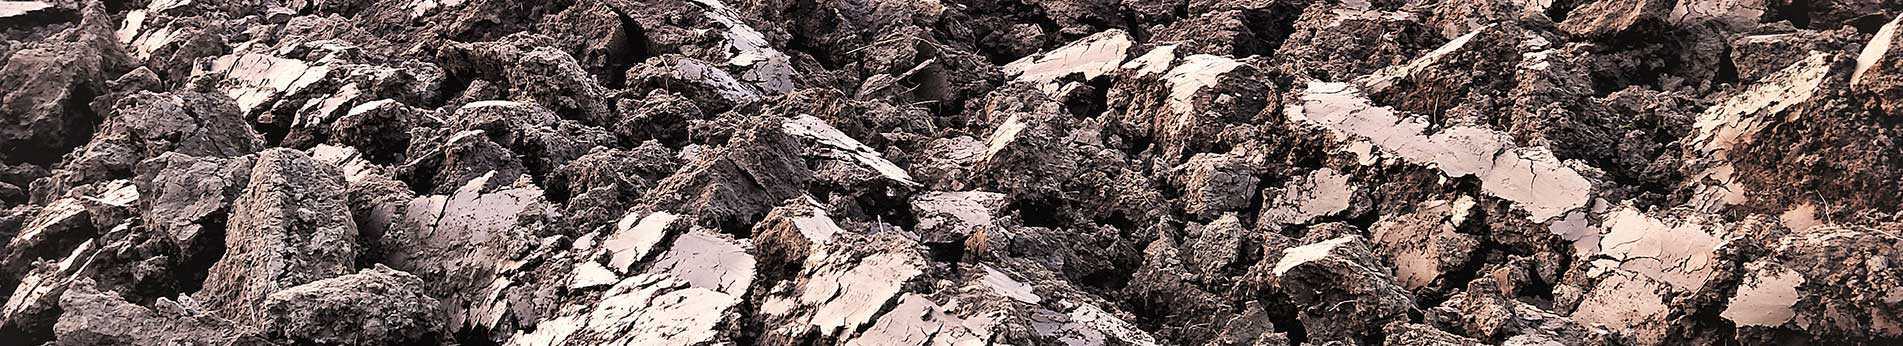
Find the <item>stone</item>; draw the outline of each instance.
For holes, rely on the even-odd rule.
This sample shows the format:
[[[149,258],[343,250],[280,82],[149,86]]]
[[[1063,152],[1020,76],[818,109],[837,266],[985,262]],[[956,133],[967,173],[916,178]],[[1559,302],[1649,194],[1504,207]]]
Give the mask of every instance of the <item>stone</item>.
[[[224,256],[210,268],[203,289],[195,294],[221,315],[239,324],[253,323],[269,316],[263,304],[270,294],[299,285],[350,273],[357,256],[357,228],[347,206],[343,179],[336,169],[318,163],[302,152],[284,149],[273,149],[260,153],[243,193],[232,204]]]
[[[620,279],[619,275],[603,266],[597,262],[589,261],[577,266],[568,287],[576,290],[588,289],[613,285]]]
[[[1126,60],[1126,53],[1132,46],[1130,35],[1121,30],[1109,30],[1088,36],[1061,47],[1046,52],[1024,57],[1003,66],[1006,75],[1015,77],[1019,81],[1033,83],[1046,88],[1054,88],[1056,80],[1075,74],[1080,75],[1085,80],[1091,80],[1116,70]]]
[[[1671,308],[1662,295],[1670,290],[1670,284],[1631,272],[1615,271],[1604,275],[1570,316],[1580,322],[1601,324],[1625,335],[1629,335],[1639,343],[1652,344],[1663,342],[1667,336],[1665,323]]]
[[[424,282],[415,276],[377,264],[374,268],[361,270],[356,273],[316,281],[271,293],[262,304],[269,315],[261,324],[262,335],[273,339],[294,342],[324,344],[391,344],[436,342],[446,337],[442,329],[440,311],[436,300],[424,294]]]
[[[11,283],[15,283],[28,273],[36,260],[65,257],[75,248],[103,232],[90,221],[90,213],[79,198],[65,198],[51,202],[42,207],[22,210],[20,220],[13,223],[17,230],[8,241],[6,256],[0,260],[0,269],[4,270],[4,277]]]
[[[1245,247],[1245,240],[1252,234],[1243,225],[1235,213],[1227,213],[1200,227],[1191,226],[1186,232],[1192,239],[1185,241],[1184,247],[1187,263],[1191,271],[1210,277],[1222,277],[1242,263],[1246,256],[1253,255]]]
[[[1264,190],[1265,202],[1259,219],[1262,223],[1283,227],[1306,224],[1318,218],[1329,216],[1345,211],[1350,207],[1355,187],[1349,183],[1349,176],[1328,168],[1322,168],[1276,189]]]
[[[584,156],[595,147],[615,142],[613,135],[600,128],[576,121],[561,118],[552,110],[533,104],[508,101],[484,101],[467,104],[457,110],[448,122],[448,127],[460,131],[478,131],[490,141],[508,149],[508,156],[518,156],[528,173],[538,177],[545,177],[558,171],[569,162]],[[476,176],[484,173],[480,171],[473,171]]]
[[[607,291],[591,310],[582,310],[541,323],[533,334],[521,335],[513,339],[520,345],[603,344],[612,345],[630,345],[654,342],[669,344],[709,344],[729,340],[732,336],[717,326],[736,317],[742,300],[753,286],[755,263],[745,242],[695,229],[677,237],[666,252],[661,255],[642,273],[623,279]]]
[[[1395,276],[1407,289],[1418,289],[1437,285],[1441,279],[1459,275],[1458,271],[1472,260],[1476,251],[1480,250],[1481,242],[1476,236],[1459,233],[1463,216],[1470,211],[1457,209],[1464,203],[1448,201],[1430,201],[1417,206],[1414,212],[1379,221],[1372,227],[1372,240],[1381,253],[1392,260],[1396,268]],[[1470,207],[1472,202],[1467,200],[1466,205]]]
[[[1452,312],[1449,323],[1458,326],[1456,332],[1476,338],[1498,340],[1504,339],[1509,344],[1519,341],[1530,345],[1552,343],[1564,345],[1579,344],[1599,344],[1617,336],[1600,327],[1594,327],[1531,304],[1514,299],[1492,290],[1495,282],[1490,279],[1482,278],[1467,285],[1473,290],[1452,295],[1432,312]]]
[[[644,214],[630,213],[616,224],[615,230],[603,244],[610,255],[608,266],[622,272],[629,272],[634,264],[643,262],[656,251],[662,240],[669,236],[669,225],[678,219],[677,215],[662,211]]]
[[[984,339],[980,338],[980,331],[974,331],[972,325],[978,321],[969,321],[946,314],[941,306],[917,294],[907,294],[899,298],[897,305],[866,330],[845,343],[849,345],[953,345],[983,343]]]
[[[1555,5],[1553,1],[1539,0],[1464,0],[1445,3],[1424,20],[1438,27],[1441,37],[1454,38],[1473,31],[1497,21],[1520,21],[1524,22],[1553,21],[1546,15]]]
[[[1731,28],[1746,29],[1756,26],[1767,13],[1766,9],[1772,1],[1758,0],[1696,0],[1678,2],[1674,7],[1668,17],[1674,25],[1691,25],[1703,22],[1709,22],[1721,24]]]
[[[1557,24],[1558,29],[1566,34],[1578,37],[1609,38],[1617,36],[1634,35],[1666,26],[1667,16],[1672,12],[1676,2],[1649,0],[1599,0],[1586,3],[1569,12],[1564,20]]]
[[[375,161],[385,163],[398,162],[402,157],[404,149],[410,145],[411,136],[409,130],[422,122],[423,112],[393,99],[381,99],[362,103],[352,107],[330,124],[330,135],[339,144],[357,148],[365,153],[365,156]]]
[[[1280,287],[1289,293],[1292,301],[1301,307],[1298,317],[1312,340],[1354,340],[1391,321],[1404,320],[1413,307],[1414,300],[1379,263],[1366,241],[1358,236],[1345,236],[1321,242],[1287,249],[1272,270]]]
[[[710,289],[734,296],[745,296],[753,281],[755,273],[755,259],[749,254],[750,250],[746,242],[703,231],[691,231],[675,238],[667,251],[656,258],[648,268],[649,272],[669,274],[684,281],[691,287]]]
[[[1184,207],[1184,212],[1201,217],[1209,217],[1224,212],[1237,211],[1247,208],[1254,198],[1259,180],[1256,176],[1257,169],[1243,160],[1229,155],[1217,154],[1197,154],[1183,164],[1175,168],[1176,176],[1173,182],[1184,194],[1188,202]]]
[[[519,61],[508,70],[508,77],[511,87],[510,93],[514,100],[538,104],[570,119],[597,126],[606,126],[613,121],[608,98],[608,91],[571,56],[559,50],[543,47],[524,53]]]
[[[1808,59],[1808,51],[1837,51],[1850,49],[1848,45],[1858,43],[1842,32],[1826,32],[1803,30],[1785,31],[1740,36],[1731,40],[1732,52],[1732,64],[1736,67],[1739,80],[1763,81],[1768,77],[1793,64]],[[1877,39],[1873,38],[1871,42],[1865,43],[1864,53],[1873,53],[1869,47],[1876,44]],[[1853,72],[1851,85],[1858,86],[1861,74]],[[1860,55],[1859,62],[1876,57],[1865,58]]]
[[[824,251],[834,238],[847,232],[822,208],[810,200],[793,200],[775,209],[753,229],[753,256],[758,263],[760,281],[769,282],[796,277],[801,274],[809,257]]]
[[[85,142],[91,128],[104,118],[85,106],[95,97],[106,93],[106,57],[96,50],[79,43],[47,42],[46,44],[10,51],[0,69],[0,84],[10,85],[0,95],[0,121],[6,125],[0,132],[0,146],[18,149],[5,151],[0,157],[13,162],[52,162],[73,147]]]
[[[668,57],[652,58],[640,68],[632,69],[628,79],[638,85],[665,86],[670,91],[681,93],[700,104],[712,106],[716,109],[724,109],[761,101],[765,96],[757,86],[743,82],[738,78],[710,62],[692,58],[679,57],[675,60],[660,60]],[[639,74],[631,73],[638,70]]]
[[[636,345],[650,342],[674,345],[707,344],[724,341],[716,327],[722,321],[737,313],[738,297],[722,293],[708,288],[696,287],[667,274],[643,274],[624,279],[606,292],[594,308],[576,315],[559,317],[539,324],[534,333],[518,335],[512,339],[514,345],[558,345],[581,344],[610,345]]]
[[[209,311],[187,301],[183,304],[169,299],[160,299],[150,308],[130,303],[111,292],[101,292],[91,287],[88,281],[82,281],[60,297],[61,315],[56,326],[57,345],[140,344],[209,343],[234,344],[263,344],[267,342],[256,335],[240,330],[237,324],[215,316]]]
[[[38,199],[66,193],[70,189],[105,180],[128,178],[127,172],[135,171],[140,161],[172,152],[197,157],[220,158],[240,156],[256,152],[264,147],[263,138],[250,127],[225,98],[213,94],[193,93],[177,93],[157,94],[141,92],[123,97],[114,107],[113,116],[101,125],[91,141],[80,147],[63,162],[64,170],[55,172],[50,179],[37,182]]]
[[[1387,334],[1384,339],[1384,344],[1389,345],[1484,345],[1485,343],[1478,340],[1439,330],[1427,325],[1408,323],[1393,323],[1384,327],[1384,332]]]
[[[698,225],[733,231],[748,229],[780,202],[805,195],[804,187],[812,178],[812,172],[800,158],[798,142],[784,131],[784,127],[778,122],[759,121],[750,123],[726,145],[689,162],[673,175],[663,179],[648,194],[646,200],[655,207],[688,217]]]
[[[1389,66],[1403,64],[1413,57],[1411,52],[1427,51],[1444,43],[1441,33],[1427,24],[1424,19],[1415,13],[1374,7],[1371,2],[1349,2],[1339,6],[1306,6],[1294,23],[1292,32],[1275,51],[1276,55],[1295,57],[1283,68],[1293,75],[1304,76],[1319,80],[1342,81],[1370,73]],[[1360,57],[1357,59],[1337,59],[1343,56]]]
[[[1162,88],[1156,91],[1163,95],[1162,107],[1147,113],[1150,130],[1161,146],[1162,152],[1168,158],[1174,159],[1205,152],[1203,146],[1194,144],[1202,138],[1218,136],[1228,127],[1247,122],[1271,101],[1253,97],[1267,92],[1273,88],[1261,82],[1261,71],[1243,61],[1215,55],[1200,54],[1182,57],[1177,64],[1162,75]]]
[[[1701,220],[1678,220],[1654,218],[1629,207],[1622,207],[1609,215],[1605,225],[1606,230],[1599,239],[1599,255],[1606,258],[1594,261],[1596,267],[1614,267],[1668,283],[1682,290],[1696,290],[1703,286],[1718,261],[1715,250],[1722,241],[1713,234],[1716,226]]]
[[[468,328],[484,329],[496,327],[506,310],[508,302],[496,301],[489,291],[496,285],[508,285],[503,272],[516,265],[515,254],[528,249],[535,241],[531,232],[518,224],[549,212],[540,189],[522,182],[494,185],[488,181],[503,179],[492,172],[464,184],[452,194],[419,196],[410,200],[392,226],[376,243],[385,252],[381,261],[394,269],[410,273],[431,284],[425,287],[429,296],[440,300],[446,317],[445,330]]]
[[[83,279],[82,274],[86,274],[94,256],[98,254],[98,246],[90,241],[79,245],[73,252],[57,262],[36,262],[33,268],[22,277],[7,299],[4,306],[0,306],[0,325],[11,329],[35,331],[49,329],[48,326],[34,324],[46,324],[47,320],[56,320],[62,311],[57,310],[60,297],[76,280]]]
[[[489,176],[501,177],[496,179],[483,180],[489,183],[504,183],[511,177],[519,177],[529,174],[523,162],[505,147],[496,143],[483,130],[471,130],[456,133],[445,140],[442,147],[438,169],[429,181],[430,186],[434,186],[433,193],[447,194],[462,188],[465,184]]]
[[[1753,262],[1747,265],[1748,274],[1737,292],[1719,315],[1740,325],[1768,327],[1779,327],[1793,320],[1795,313],[1793,307],[1797,302],[1799,295],[1797,288],[1805,282],[1803,276],[1773,262]]]
[[[1888,115],[1903,114],[1903,103],[1898,103],[1898,99],[1903,97],[1903,77],[1896,76],[1903,67],[1897,56],[1903,49],[1903,44],[1897,44],[1899,24],[1903,22],[1903,15],[1884,24],[1870,39],[1856,57],[1856,65],[1850,80],[1852,89],[1862,94],[1871,95],[1875,104]]]
[[[8,28],[29,27],[75,19],[72,9],[41,1],[0,1],[0,28]]]
[[[251,53],[218,57],[205,69],[192,71],[193,76],[216,79],[223,93],[235,100],[240,111],[248,115],[255,115],[268,111],[285,95],[298,93],[312,87],[316,83],[328,77],[333,68],[323,65],[313,65],[305,61],[275,57],[267,55]]]
[[[134,182],[142,195],[141,203],[143,224],[148,230],[164,234],[185,255],[179,259],[192,263],[213,263],[221,254],[234,204],[249,185],[257,156],[244,156],[227,159],[212,157],[194,157],[172,152],[140,162]],[[202,277],[203,273],[190,275],[195,278]]]
[[[769,95],[786,93],[793,90],[795,84],[792,58],[772,46],[761,32],[743,21],[740,13],[717,0],[692,0],[706,6],[705,17],[725,27],[726,31],[721,35],[725,40],[725,63],[740,71],[737,77]]]
[[[850,162],[876,172],[882,177],[902,186],[916,187],[920,185],[904,169],[885,159],[872,148],[852,138],[818,118],[808,115],[801,115],[783,122],[783,129],[787,135],[800,138],[813,144],[807,152],[831,159]]]
[[[843,244],[836,242],[828,245],[823,257],[810,259],[800,278],[791,282],[796,289],[786,295],[766,298],[759,311],[772,321],[779,321],[762,335],[767,340],[788,340],[812,333],[825,338],[849,338],[857,331],[875,325],[883,307],[902,298],[906,284],[922,278],[925,260],[908,247],[898,247],[909,242],[886,239],[874,240],[874,245],[857,248],[842,248]]]
[[[227,99],[215,95],[198,93],[177,93],[165,94],[139,93],[121,100],[115,107],[115,117],[102,124],[97,137],[128,142],[121,144],[136,148],[135,152],[151,157],[166,152],[175,152],[186,155],[212,157],[233,157],[257,152],[265,147],[263,137],[248,125],[242,115]],[[88,146],[103,145],[96,141]]]
[[[1854,338],[1894,338],[1903,335],[1903,324],[1896,319],[1897,303],[1903,300],[1903,290],[1896,289],[1893,283],[1903,281],[1890,263],[1898,263],[1897,253],[1888,250],[1900,242],[1894,234],[1866,227],[1818,226],[1804,232],[1788,235],[1776,241],[1772,250],[1788,273],[1767,266],[1745,266],[1751,270],[1734,299],[1747,304],[1729,316],[1772,323],[1783,316],[1782,306],[1792,292],[1785,287],[1795,281],[1796,303],[1791,306],[1794,325],[1807,332]]]
[[[928,192],[914,196],[910,202],[918,221],[915,230],[925,243],[961,243],[974,232],[1000,227],[997,221],[1002,215],[1008,201],[1005,195],[997,193],[977,191],[966,191],[962,192]]]
[[[1444,175],[1455,177],[1473,175],[1480,179],[1482,190],[1490,194],[1516,203],[1515,208],[1526,212],[1529,220],[1540,222],[1552,219],[1568,211],[1585,207],[1593,189],[1592,182],[1554,156],[1550,150],[1543,147],[1515,147],[1505,134],[1486,128],[1463,126],[1449,126],[1429,134],[1425,131],[1429,125],[1424,119],[1370,104],[1354,87],[1339,83],[1314,82],[1309,84],[1301,97],[1301,104],[1288,106],[1292,117],[1338,132],[1364,138],[1382,150],[1412,162],[1436,165]]]
[[[672,0],[468,1],[464,0],[0,1],[0,166],[0,344],[955,345],[1473,345],[1886,344],[1903,336],[1896,216],[1903,208],[1892,80],[1900,4],[1868,0],[1308,0],[772,1]]]
[[[1736,167],[1732,162],[1731,152],[1748,145],[1767,127],[1790,115],[1786,111],[1810,101],[1822,90],[1825,80],[1835,68],[1829,54],[1813,51],[1804,58],[1765,78],[1765,82],[1740,91],[1700,114],[1694,124],[1696,132],[1691,139],[1691,147],[1697,151],[1687,150],[1688,160],[1708,161],[1707,168],[1692,177],[1696,179],[1714,181],[1717,183],[1699,187],[1692,204],[1710,208],[1743,202],[1746,187],[1734,178]]]

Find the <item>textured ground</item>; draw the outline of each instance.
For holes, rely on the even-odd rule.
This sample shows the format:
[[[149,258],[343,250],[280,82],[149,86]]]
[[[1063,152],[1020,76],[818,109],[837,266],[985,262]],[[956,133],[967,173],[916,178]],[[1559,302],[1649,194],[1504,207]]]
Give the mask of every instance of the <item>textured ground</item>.
[[[838,345],[1466,345],[1903,344],[1903,54],[1903,4],[1869,0],[40,0],[0,2],[0,345]]]

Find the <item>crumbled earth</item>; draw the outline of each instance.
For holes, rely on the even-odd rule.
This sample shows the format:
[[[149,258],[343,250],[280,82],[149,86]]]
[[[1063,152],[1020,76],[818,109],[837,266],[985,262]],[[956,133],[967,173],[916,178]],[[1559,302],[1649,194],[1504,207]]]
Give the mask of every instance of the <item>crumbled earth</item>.
[[[1903,345],[1903,76],[1903,5],[1893,1],[1705,0],[857,0],[0,0],[0,345]]]

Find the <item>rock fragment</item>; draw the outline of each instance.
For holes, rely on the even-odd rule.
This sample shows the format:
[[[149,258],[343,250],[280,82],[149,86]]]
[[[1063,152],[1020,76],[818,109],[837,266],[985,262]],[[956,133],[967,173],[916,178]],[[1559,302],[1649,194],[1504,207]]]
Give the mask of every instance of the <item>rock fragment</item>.
[[[1667,15],[1671,14],[1675,2],[1650,0],[1599,0],[1584,4],[1568,13],[1564,21],[1557,24],[1560,31],[1573,36],[1596,38],[1638,34],[1643,31],[1666,25]]]
[[[1074,74],[1081,75],[1084,80],[1091,80],[1115,70],[1126,60],[1126,51],[1132,47],[1130,35],[1120,30],[1110,30],[1094,34],[1048,52],[1022,58],[1002,66],[1006,75],[1013,76],[1020,81],[1030,82],[1046,88],[1056,87],[1053,81]]]
[[[1721,242],[1710,229],[1715,227],[1698,220],[1683,221],[1655,218],[1628,207],[1613,212],[1606,223],[1607,230],[1599,240],[1600,254],[1610,259],[1597,261],[1596,265],[1615,267],[1665,282],[1684,290],[1696,290],[1702,286],[1716,263],[1714,251]]]
[[[744,296],[752,285],[755,274],[755,262],[746,243],[723,236],[702,231],[685,233],[674,239],[668,251],[662,254],[651,263],[647,271],[655,273],[666,273],[686,282],[689,286],[714,290],[734,296]]]
[[[396,162],[402,157],[404,149],[410,145],[410,129],[420,125],[424,121],[422,112],[392,99],[380,99],[359,104],[349,109],[341,116],[331,123],[330,135],[339,144],[357,148],[365,153],[368,158],[380,162]]]
[[[876,239],[867,249],[844,250],[839,243],[834,243],[824,257],[809,259],[801,277],[791,283],[798,288],[788,295],[766,298],[759,311],[772,323],[763,337],[769,340],[791,340],[811,336],[832,339],[848,339],[855,333],[874,324],[884,306],[900,299],[907,283],[920,279],[925,259],[908,249],[896,246],[909,242],[888,239]]]
[[[977,331],[973,331],[966,320],[946,314],[939,305],[921,296],[914,294],[908,294],[900,298],[893,310],[882,315],[878,321],[858,336],[848,341],[846,345],[952,345],[983,342]]]
[[[537,177],[545,177],[559,171],[566,164],[588,153],[592,148],[614,142],[614,137],[601,128],[562,118],[549,109],[533,104],[508,101],[482,101],[465,105],[454,113],[447,125],[461,136],[469,131],[477,131],[489,141],[506,148],[507,152],[496,154],[510,157],[484,161],[504,161],[519,157],[527,172]],[[461,181],[454,181],[449,185],[438,185],[438,192],[458,185]],[[469,171],[477,176],[486,173],[480,170]]]
[[[753,231],[753,256],[757,260],[761,277],[757,280],[769,282],[792,278],[800,275],[810,257],[825,251],[834,238],[846,232],[827,212],[811,200],[795,200],[774,209]]]
[[[1903,96],[1903,77],[1898,77],[1899,69],[1903,69],[1903,55],[1903,42],[1897,42],[1899,31],[1898,25],[1903,22],[1903,16],[1899,16],[1883,25],[1863,47],[1856,59],[1856,65],[1850,80],[1852,89],[1862,94],[1871,95],[1880,109],[1891,115],[1903,113],[1903,104],[1897,103]]]
[[[661,0],[475,1],[460,0],[115,1],[0,0],[0,145],[0,340],[21,344],[947,345],[1614,344],[1886,344],[1903,337],[1897,230],[1903,197],[1894,75],[1899,4],[1864,0],[1383,0],[773,1]]]
[[[1733,28],[1749,28],[1758,24],[1761,18],[1766,15],[1766,7],[1770,5],[1771,1],[1759,0],[1697,0],[1693,1],[1680,1],[1673,8],[1668,17],[1674,25],[1690,25],[1702,22],[1709,22],[1721,24]]]
[[[673,175],[661,180],[648,195],[648,201],[657,208],[692,217],[696,224],[737,232],[749,228],[780,202],[804,195],[803,188],[812,178],[812,172],[800,158],[798,141],[785,132],[780,122],[751,122],[726,145],[689,162]]]
[[[1572,313],[1571,317],[1581,322],[1601,324],[1625,335],[1629,335],[1639,343],[1654,344],[1663,342],[1667,339],[1665,322],[1672,310],[1663,295],[1672,290],[1670,284],[1635,273],[1623,271],[1616,271],[1604,275],[1580,303],[1580,307]]]
[[[59,7],[52,3],[37,1],[0,1],[0,28],[30,27],[55,22],[73,19],[73,14],[71,9]]]
[[[1550,150],[1543,147],[1515,147],[1505,134],[1485,128],[1455,125],[1428,133],[1430,124],[1423,119],[1371,104],[1352,87],[1339,83],[1310,83],[1301,96],[1302,104],[1290,106],[1288,111],[1304,121],[1335,131],[1364,138],[1382,150],[1416,163],[1436,165],[1445,175],[1454,177],[1472,175],[1480,179],[1484,192],[1516,203],[1515,207],[1528,213],[1528,219],[1538,222],[1549,220],[1565,212],[1586,206],[1592,191],[1592,183],[1571,167],[1554,157]]]
[[[85,105],[95,97],[106,93],[107,56],[82,43],[48,42],[41,45],[23,47],[6,53],[4,65],[0,65],[0,84],[10,85],[0,95],[0,121],[6,125],[0,132],[0,146],[17,149],[4,151],[0,158],[15,162],[49,162],[57,160],[62,153],[89,138],[90,128],[103,118]]]
[[[1407,314],[1414,309],[1414,301],[1379,262],[1364,239],[1357,236],[1346,236],[1317,243],[1287,249],[1272,270],[1280,285],[1289,293],[1292,300],[1303,307],[1298,317],[1312,340],[1334,340],[1353,342],[1390,321],[1405,320]]]
[[[90,268],[100,249],[92,241],[81,244],[63,259],[57,262],[39,262],[21,278],[0,310],[0,325],[13,330],[34,331],[49,329],[44,324],[50,319],[56,319],[62,312],[57,310],[57,300],[84,274],[96,269]]]
[[[1469,290],[1452,296],[1429,312],[1436,313],[1452,312],[1450,324],[1457,325],[1464,335],[1482,339],[1506,340],[1505,344],[1533,345],[1550,343],[1565,344],[1602,344],[1617,336],[1601,328],[1592,326],[1537,306],[1511,298],[1498,289],[1498,281],[1488,278],[1480,278],[1468,284]]]
[[[471,130],[456,133],[446,139],[438,153],[422,153],[426,159],[440,159],[435,163],[437,170],[424,183],[434,187],[433,193],[448,193],[460,188],[465,184],[485,176],[498,176],[506,178],[496,180],[504,180],[508,177],[519,177],[527,174],[527,170],[519,159],[505,148],[489,139],[485,131]],[[419,163],[429,162],[420,160],[412,162],[409,166],[421,170]],[[491,183],[502,183],[502,181],[495,181]]]
[[[968,236],[975,232],[993,229],[1000,226],[997,221],[1006,206],[1007,200],[1004,194],[978,191],[964,192],[931,192],[915,195],[911,201],[914,215],[919,218],[915,232],[920,234],[922,243],[963,243]]]
[[[1440,33],[1430,27],[1415,13],[1373,7],[1373,2],[1354,2],[1336,6],[1308,6],[1302,10],[1293,27],[1293,31],[1276,51],[1276,55],[1299,57],[1288,61],[1282,68],[1294,75],[1310,77],[1314,79],[1340,81],[1371,73],[1387,66],[1403,64],[1416,52],[1430,50],[1444,42]],[[1360,57],[1357,59],[1336,59],[1343,56]],[[1369,33],[1390,33],[1381,35],[1369,35]]]
[[[1793,30],[1740,36],[1731,40],[1732,52],[1732,63],[1738,71],[1738,79],[1750,81],[1761,81],[1793,64],[1807,59],[1809,54],[1797,54],[1812,51],[1839,51],[1848,50],[1850,44],[1863,43],[1868,53],[1870,45],[1876,44],[1877,38],[1872,38],[1871,42],[1858,42],[1851,37],[1840,32],[1826,32],[1803,30]],[[1856,86],[1861,75],[1853,72],[1851,85]],[[1859,61],[1867,59],[1860,56]]]
[[[1583,299],[1571,316],[1581,322],[1601,324],[1622,332],[1641,343],[1652,344],[1671,341],[1675,338],[1665,324],[1679,308],[1673,302],[1673,298],[1705,289],[1722,259],[1717,252],[1721,242],[1714,234],[1721,225],[1712,220],[1651,215],[1626,206],[1610,211],[1598,242],[1598,254],[1591,257],[1589,270],[1584,274],[1596,282],[1585,288]]]
[[[443,339],[437,301],[424,294],[424,283],[415,276],[379,265],[374,268],[361,270],[357,273],[320,280],[271,293],[262,304],[269,317],[263,321],[261,329],[266,337],[295,342],[323,344],[394,344],[432,342]]]
[[[468,328],[486,329],[496,327],[507,308],[507,302],[498,302],[489,292],[495,285],[508,285],[501,273],[514,265],[514,253],[528,249],[534,241],[530,230],[518,226],[523,221],[547,213],[541,190],[522,181],[492,186],[490,180],[505,179],[492,172],[468,182],[451,194],[420,196],[410,200],[391,229],[376,241],[385,254],[381,261],[395,269],[411,273],[432,285],[426,286],[430,296],[444,302],[445,330]]]
[[[659,243],[669,236],[668,227],[679,217],[671,213],[659,211],[645,214],[630,213],[615,225],[615,230],[603,244],[611,256],[607,263],[609,267],[624,272],[629,271],[634,264],[642,262],[655,252]]]
[[[701,287],[695,287],[668,274],[642,274],[625,279],[607,291],[593,309],[579,315],[561,317],[538,324],[535,333],[514,336],[512,345],[636,345],[650,342],[673,345],[710,344],[724,341],[716,327],[737,312],[733,310],[740,302],[738,297]]]
[[[36,260],[58,258],[66,255],[74,248],[102,232],[90,220],[90,214],[79,198],[62,198],[39,208],[25,209],[10,226],[17,227],[8,242],[6,256],[0,263],[8,281],[17,280],[30,269],[30,265]]]
[[[1738,292],[1719,315],[1743,326],[1779,327],[1792,320],[1796,316],[1793,307],[1797,301],[1799,293],[1796,289],[1804,283],[1804,276],[1772,262],[1754,262],[1747,265],[1748,273]]]
[[[791,58],[771,45],[763,34],[743,21],[739,13],[718,0],[692,0],[706,7],[705,17],[725,27],[726,31],[721,35],[725,40],[727,64],[740,70],[738,77],[764,92],[771,94],[781,94],[791,91],[795,87],[794,72]]]
[[[67,345],[207,343],[264,343],[263,339],[240,330],[238,325],[213,315],[209,310],[189,301],[180,302],[162,298],[149,308],[127,302],[114,293],[98,291],[83,281],[61,297],[60,306],[63,312],[56,327],[57,340],[54,344]]]
[[[1457,275],[1459,270],[1472,260],[1476,251],[1480,250],[1481,242],[1474,236],[1457,232],[1469,211],[1457,208],[1471,207],[1472,201],[1430,201],[1418,206],[1415,212],[1380,221],[1372,229],[1374,245],[1395,262],[1396,278],[1408,289],[1419,289],[1434,284],[1442,278]]]
[[[885,159],[872,148],[854,139],[820,119],[809,115],[802,115],[785,121],[782,129],[790,136],[798,137],[805,141],[813,142],[815,147],[807,151],[836,160],[850,162],[875,172],[883,178],[903,186],[915,186],[919,185],[904,169]]]
[[[218,313],[239,324],[253,323],[269,316],[263,304],[270,294],[296,286],[349,273],[356,260],[357,228],[347,207],[343,179],[335,169],[321,164],[300,152],[284,149],[261,152],[243,193],[233,204],[226,240],[226,255],[211,267],[203,289],[195,295]]]
[[[301,92],[329,75],[332,69],[323,65],[313,65],[305,61],[275,57],[261,54],[249,54],[220,56],[207,68],[193,72],[193,76],[203,76],[216,79],[224,93],[236,101],[239,109],[245,114],[255,115],[265,111],[285,95]]]
[[[112,117],[102,124],[92,139],[63,161],[63,169],[53,173],[50,178],[36,182],[35,198],[45,199],[69,193],[71,189],[106,180],[130,178],[142,160],[173,152],[189,156],[212,158],[226,158],[254,153],[264,147],[263,139],[247,125],[228,100],[216,95],[197,93],[177,93],[157,94],[141,92],[124,97],[113,108]]]
[[[1745,195],[1746,185],[1737,179],[1737,168],[1731,153],[1754,142],[1763,130],[1792,116],[1789,112],[1795,108],[1806,104],[1823,90],[1825,81],[1835,68],[1830,54],[1812,51],[1805,58],[1790,65],[1767,77],[1765,82],[1739,92],[1701,113],[1694,125],[1697,132],[1690,139],[1693,150],[1687,150],[1688,160],[1702,160],[1708,162],[1705,169],[1692,177],[1700,181],[1716,181],[1698,188],[1693,204],[1709,208],[1749,201]]]
[[[643,84],[670,87],[666,90],[683,93],[701,104],[712,106],[717,105],[716,109],[724,109],[736,106],[758,102],[765,97],[757,87],[743,82],[731,74],[708,62],[692,58],[680,58],[670,61],[656,59],[666,59],[666,57],[652,59],[642,68],[637,68],[641,74],[628,76],[630,80]]]
[[[574,114],[567,117],[599,126],[612,122],[608,101],[608,91],[583,69],[574,57],[560,51],[545,47],[526,52],[518,63],[509,69],[508,76],[511,86],[510,94],[518,101],[531,102],[544,106],[560,114]]]
[[[1173,182],[1185,193],[1186,204],[1184,208],[1184,212],[1201,217],[1210,217],[1222,212],[1238,211],[1247,208],[1254,198],[1259,180],[1256,176],[1256,169],[1243,160],[1229,155],[1213,154],[1198,154],[1176,169],[1178,173]]]
[[[1393,323],[1384,327],[1385,336],[1384,344],[1391,345],[1480,345],[1485,344],[1479,340],[1458,335],[1439,330],[1427,325],[1407,323]]]
[[[1264,193],[1264,207],[1259,219],[1263,223],[1278,226],[1289,226],[1305,224],[1317,218],[1339,213],[1349,208],[1355,187],[1349,184],[1349,176],[1328,168],[1322,168],[1289,183],[1283,187],[1267,189]]]
[[[540,323],[534,333],[516,336],[514,343],[522,345],[606,344],[611,345],[632,345],[650,342],[669,344],[707,344],[729,341],[733,336],[719,327],[736,319],[742,300],[753,286],[755,263],[744,240],[737,240],[698,229],[677,237],[667,252],[659,256],[644,272],[622,279],[606,292],[592,309],[570,310],[568,314]]]
[[[1898,338],[1903,335],[1903,324],[1897,321],[1898,302],[1903,302],[1903,289],[1894,288],[1903,278],[1892,267],[1898,260],[1896,251],[1888,251],[1900,243],[1895,234],[1864,227],[1820,226],[1801,233],[1791,234],[1777,241],[1774,252],[1788,272],[1780,272],[1773,268],[1746,265],[1754,272],[1745,281],[1737,296],[1742,309],[1729,315],[1749,322],[1774,323],[1784,316],[1782,308],[1791,291],[1784,287],[1796,281],[1796,303],[1791,306],[1793,324],[1806,332],[1860,339]],[[1785,274],[1798,274],[1795,279]]]

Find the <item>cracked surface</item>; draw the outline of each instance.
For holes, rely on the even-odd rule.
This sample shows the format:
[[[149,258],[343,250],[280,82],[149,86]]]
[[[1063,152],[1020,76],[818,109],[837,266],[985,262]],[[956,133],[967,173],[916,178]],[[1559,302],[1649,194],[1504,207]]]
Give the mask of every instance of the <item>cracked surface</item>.
[[[0,307],[0,345],[242,344],[247,345],[1607,345],[1903,344],[1903,221],[1903,58],[1903,5],[1874,1],[1690,0],[1035,0],[729,1],[725,0],[0,0]]]

